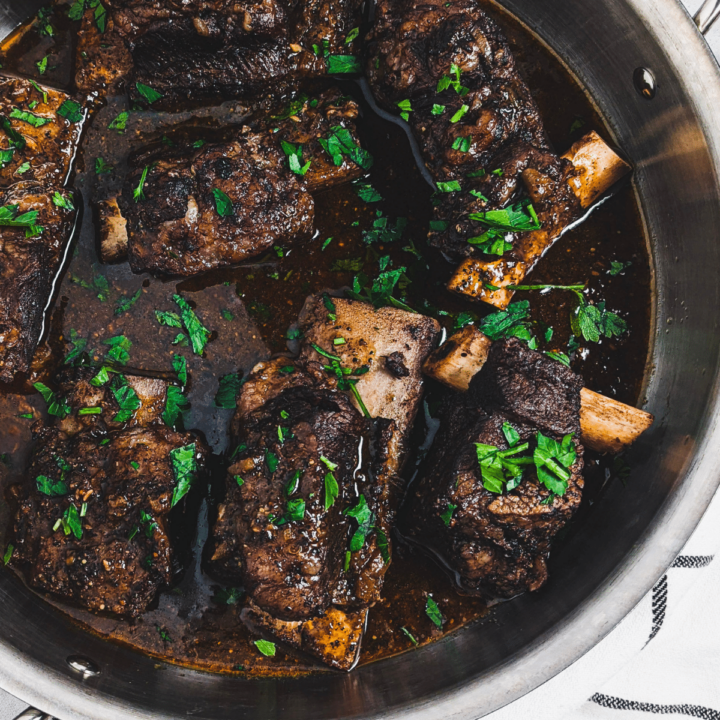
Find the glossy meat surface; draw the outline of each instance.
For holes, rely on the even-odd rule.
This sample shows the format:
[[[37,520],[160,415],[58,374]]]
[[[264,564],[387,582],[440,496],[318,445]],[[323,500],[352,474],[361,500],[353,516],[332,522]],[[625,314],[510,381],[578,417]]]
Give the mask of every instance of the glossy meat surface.
[[[89,610],[136,618],[151,606],[160,590],[170,584],[180,565],[172,527],[182,513],[187,499],[170,511],[178,477],[171,452],[188,447],[197,465],[195,475],[202,473],[208,449],[191,433],[178,432],[164,425],[157,416],[165,402],[167,385],[161,381],[129,376],[124,379],[125,387],[138,397],[139,406],[128,421],[119,421],[119,394],[124,388],[119,376],[106,386],[96,387],[89,382],[97,370],[66,370],[59,378],[59,394],[69,404],[70,414],[57,422],[37,428],[37,443],[24,485],[12,488],[18,504],[13,531],[14,554],[12,562],[22,570],[31,586]],[[80,408],[101,408],[101,413],[80,415]]]
[[[361,1],[351,0],[331,3],[312,0],[290,3],[267,0],[256,2],[141,2],[137,0],[116,0],[108,5],[105,33],[99,32],[92,12],[85,12],[79,48],[76,81],[79,88],[86,91],[102,89],[116,91],[124,84],[133,100],[143,100],[137,89],[137,82],[153,87],[163,96],[154,107],[177,101],[206,101],[282,92],[300,79],[327,75],[326,55],[351,53],[354,45],[345,43],[348,33],[360,24]],[[101,50],[106,50],[115,62],[103,63]]]
[[[481,237],[488,227],[467,215],[504,208],[523,197],[533,183],[533,173],[540,173],[553,184],[551,196],[545,195],[543,209],[552,214],[575,217],[579,209],[566,182],[573,168],[570,163],[557,157],[550,148],[536,104],[518,71],[507,41],[496,25],[474,0],[448,4],[439,0],[423,4],[410,0],[384,0],[378,4],[378,21],[368,37],[367,75],[375,97],[388,111],[399,112],[398,104],[409,101],[408,121],[419,143],[425,163],[436,181],[459,184],[441,195],[428,239],[431,244],[456,257],[483,254],[469,239]],[[518,235],[510,232],[506,239],[511,243]]]
[[[62,190],[52,191],[35,182],[21,182],[0,193],[0,208],[16,207],[16,218],[28,213],[38,213],[34,222],[41,231],[23,227],[3,227],[0,236],[0,381],[9,382],[19,373],[27,373],[44,328],[45,312],[51,297],[55,281],[65,255],[75,222],[75,212],[52,201],[55,193],[72,207],[72,195]]]
[[[472,381],[469,391],[449,399],[442,411],[440,428],[421,478],[411,489],[403,513],[404,531],[416,542],[438,556],[458,577],[463,591],[492,598],[506,598],[541,587],[547,579],[547,560],[553,538],[572,516],[579,505],[582,493],[583,447],[578,443],[581,378],[559,363],[527,348],[523,342],[515,338],[494,343],[483,368]],[[550,492],[538,479],[533,465],[526,466],[522,482],[513,490],[499,494],[485,488],[474,444],[481,443],[505,450],[509,446],[502,426],[509,422],[520,436],[520,442],[531,441],[538,431],[558,441],[571,432],[577,455],[571,468],[566,492],[549,502]]]
[[[159,142],[139,150],[132,156],[121,197],[97,203],[104,261],[122,260],[125,245],[133,272],[149,271],[158,274],[191,276],[216,268],[229,266],[262,253],[274,244],[306,239],[313,233],[314,201],[309,192],[318,192],[359,177],[371,159],[361,148],[354,123],[359,111],[356,103],[332,89],[313,99],[304,96],[291,102],[290,111],[283,106],[251,121],[249,125],[227,131],[228,139],[201,146],[169,147]],[[340,133],[355,153],[329,154],[323,144]]]

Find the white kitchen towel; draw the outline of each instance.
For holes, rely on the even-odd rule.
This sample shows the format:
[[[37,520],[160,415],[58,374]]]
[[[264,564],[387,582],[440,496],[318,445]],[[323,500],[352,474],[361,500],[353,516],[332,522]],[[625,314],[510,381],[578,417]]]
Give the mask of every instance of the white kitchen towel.
[[[718,494],[680,555],[651,591],[625,619],[601,642],[565,671],[524,697],[489,716],[489,720],[518,720],[528,718],[535,720],[623,720],[648,718],[653,715],[720,720],[720,494]]]

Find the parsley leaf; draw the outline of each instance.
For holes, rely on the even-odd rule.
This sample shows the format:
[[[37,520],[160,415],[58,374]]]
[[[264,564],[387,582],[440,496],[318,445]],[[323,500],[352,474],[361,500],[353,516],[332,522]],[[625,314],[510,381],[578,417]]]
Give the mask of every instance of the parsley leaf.
[[[57,520],[52,530],[56,530],[61,526],[66,536],[72,533],[78,540],[82,538],[82,525],[80,516],[75,505],[71,504],[64,512],[62,517]]]
[[[371,203],[381,201],[383,199],[379,192],[373,188],[371,184],[367,183],[355,182],[353,186],[359,198],[366,202]]]
[[[267,657],[274,657],[276,653],[276,648],[275,643],[262,639],[261,639],[254,642],[255,645],[260,652],[262,654]]]
[[[364,546],[367,536],[371,530],[375,520],[375,516],[370,509],[363,494],[360,494],[358,502],[354,507],[345,510],[344,514],[355,519],[358,523],[358,527],[351,538],[349,548],[350,552],[357,552]]]
[[[50,497],[59,497],[69,495],[69,489],[66,483],[62,480],[56,481],[43,475],[36,476],[36,487],[39,492]]]
[[[116,401],[119,406],[119,411],[113,418],[113,422],[124,423],[133,417],[137,409],[141,406],[141,402],[135,391],[122,376],[117,376],[113,383],[111,389]]]
[[[36,115],[28,111],[24,111],[14,106],[10,114],[10,118],[20,120],[36,128],[39,128],[47,124],[52,122],[52,119]]]
[[[441,628],[443,624],[443,618],[439,608],[435,600],[431,596],[427,596],[425,611],[430,620],[439,628]]]
[[[129,116],[129,114],[127,111],[123,111],[114,119],[111,122],[108,126],[108,129],[115,130],[120,134],[124,133]]]
[[[442,520],[446,527],[449,527],[451,521],[453,516],[454,511],[456,510],[458,506],[453,504],[448,503],[447,508],[440,516]]]
[[[136,85],[136,89],[145,100],[150,104],[154,103],[165,96],[151,87],[147,85],[137,82]]]
[[[189,403],[188,399],[180,388],[171,384],[167,390],[166,403],[162,416],[164,423],[170,427],[174,427],[181,416],[187,411],[187,407]]]
[[[609,338],[622,335],[627,329],[627,322],[616,314],[606,310],[605,302],[601,302],[596,305],[588,303],[582,294],[578,292],[579,304],[571,313],[570,320],[573,334],[577,337],[582,337],[589,342],[599,342],[603,336]]]
[[[621,262],[623,261],[611,261],[611,267],[608,273],[612,276],[616,276],[623,273],[624,271],[632,265],[632,261]]]
[[[339,494],[339,487],[337,481],[332,472],[327,472],[324,478],[324,509],[327,511],[333,506]]]
[[[182,328],[182,323],[179,315],[173,312],[168,312],[155,310],[155,314],[156,320],[162,325],[177,328]]]
[[[240,374],[236,373],[231,373],[220,378],[218,390],[214,400],[216,407],[227,409],[235,409],[237,400],[242,386],[244,382]]]
[[[32,237],[39,234],[43,231],[42,227],[35,225],[38,215],[38,211],[32,210],[18,215],[19,205],[5,205],[0,208],[0,226],[25,228],[25,233],[26,237]]]
[[[360,73],[362,70],[360,59],[352,55],[328,55],[326,59],[326,66],[328,74],[337,74]]]
[[[530,330],[530,317],[529,301],[524,300],[509,304],[506,310],[490,314],[482,319],[479,324],[480,331],[493,341],[503,338],[517,337],[528,342],[532,337]]]
[[[393,224],[389,218],[383,216],[381,211],[376,211],[376,217],[370,230],[363,230],[362,234],[363,242],[368,245],[379,243],[383,244],[396,241],[400,239],[407,225],[407,219],[403,217],[398,217]]]
[[[198,355],[202,355],[211,334],[209,330],[203,325],[188,303],[180,296],[176,294],[173,299],[180,309],[180,316],[183,324],[189,336],[193,351]]]
[[[441,104],[433,104],[433,106],[431,110],[431,114],[435,116],[438,116],[444,113],[446,106]]]
[[[235,213],[232,201],[228,196],[228,195],[218,188],[214,188],[212,192],[215,201],[215,205],[217,212],[220,217],[226,217],[233,216]]]
[[[82,106],[78,103],[69,99],[64,101],[57,111],[57,114],[65,118],[72,123],[78,123],[82,121],[84,116]]]
[[[142,288],[139,288],[132,296],[120,298],[117,305],[114,310],[115,316],[120,316],[126,312],[139,300],[143,293]]]
[[[373,159],[371,154],[355,143],[351,133],[344,127],[338,125],[332,127],[327,139],[322,138],[318,138],[318,141],[328,155],[333,159],[333,163],[337,166],[343,165],[343,155],[347,155],[351,160],[364,169],[369,169],[373,164]]]
[[[302,166],[302,145],[296,146],[284,140],[281,140],[281,146],[288,159],[288,164],[291,171],[295,174],[302,176],[304,176],[310,168],[312,162],[310,159]]]
[[[64,398],[59,399],[53,391],[41,382],[37,382],[32,385],[42,396],[47,405],[47,410],[48,414],[58,417],[62,419],[69,414],[71,409]]]
[[[62,195],[59,191],[55,191],[52,197],[52,201],[55,206],[65,209],[69,211],[74,211],[75,207],[71,199]]]
[[[101,157],[97,157],[95,160],[95,173],[98,175],[107,174],[111,174],[114,169],[113,165],[108,163]]]
[[[145,166],[142,172],[140,180],[138,185],[133,191],[133,198],[136,203],[140,201],[146,199],[144,192],[144,188],[149,170],[151,166]]]
[[[195,443],[186,446],[174,449],[170,453],[170,457],[173,471],[176,482],[171,501],[171,507],[173,507],[188,493],[194,481],[197,472],[196,449]]]
[[[461,191],[461,187],[459,181],[454,180],[447,182],[437,182],[437,187],[439,191],[445,193]]]
[[[355,40],[359,35],[359,29],[360,28],[356,27],[352,29],[351,29],[349,33],[347,35],[345,39],[345,44],[348,44]]]

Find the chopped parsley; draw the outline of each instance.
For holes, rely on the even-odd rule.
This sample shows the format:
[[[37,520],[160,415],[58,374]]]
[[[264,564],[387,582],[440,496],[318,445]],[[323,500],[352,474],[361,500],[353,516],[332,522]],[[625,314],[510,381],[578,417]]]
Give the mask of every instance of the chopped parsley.
[[[72,533],[78,540],[82,538],[82,522],[76,506],[74,504],[70,504],[65,510],[61,518],[57,520],[53,527],[53,532],[61,528],[66,536]]]
[[[415,638],[410,632],[409,630],[403,626],[402,628],[401,626],[401,631],[408,637],[413,644],[417,646],[418,642]]]
[[[325,473],[324,482],[324,509],[327,511],[333,506],[339,494],[339,487],[336,479],[332,472]]]
[[[234,207],[232,201],[228,196],[228,195],[218,188],[214,188],[212,192],[214,198],[216,210],[220,217],[229,217],[235,215]]]
[[[72,123],[78,123],[82,121],[84,117],[84,113],[81,104],[69,99],[64,101],[57,111],[57,114],[65,118]]]
[[[120,298],[114,310],[115,316],[120,316],[129,310],[139,300],[143,293],[142,288],[139,288],[132,296]]]
[[[364,415],[369,418],[372,417],[364,403],[356,387],[358,379],[347,377],[350,375],[357,375],[364,374],[368,370],[353,370],[342,366],[340,358],[325,351],[313,342],[311,344],[314,350],[323,357],[328,358],[332,364],[323,366],[325,370],[334,374],[337,379],[337,388],[344,391],[350,390]]]
[[[360,73],[362,70],[360,59],[352,55],[328,55],[326,58],[326,66],[328,74],[339,74]]]
[[[370,203],[379,202],[383,199],[379,192],[373,188],[371,184],[358,181],[352,184],[359,198],[366,202]]]
[[[351,29],[349,33],[347,35],[345,39],[345,44],[348,44],[354,41],[359,35],[359,29],[360,28],[356,27],[352,29]]]
[[[151,166],[145,166],[142,172],[140,180],[138,185],[133,191],[133,198],[136,203],[147,198],[144,193],[144,189],[150,167]]]
[[[442,628],[443,622],[443,618],[438,605],[432,597],[428,595],[425,608],[425,612],[428,617],[438,628]]]
[[[150,104],[152,104],[165,96],[151,87],[140,82],[136,82],[136,89],[145,100]]]
[[[580,304],[571,312],[570,319],[573,334],[577,337],[582,337],[589,342],[599,342],[603,336],[609,338],[621,336],[627,329],[627,322],[616,314],[606,310],[605,302],[601,302],[596,305],[588,303],[582,293],[576,292]]]
[[[274,657],[276,653],[276,648],[275,643],[262,639],[254,641],[254,644],[261,654],[267,657]]]
[[[264,450],[265,462],[270,473],[273,474],[276,470],[278,466],[279,462],[277,455],[265,448]]]
[[[433,106],[431,110],[431,114],[435,116],[437,116],[441,115],[445,112],[446,106],[441,104],[433,104]]]
[[[369,246],[376,243],[383,244],[399,240],[402,236],[404,231],[407,226],[407,219],[404,217],[398,217],[393,224],[389,218],[383,216],[382,211],[376,211],[376,217],[370,230],[363,230],[362,235],[363,242]]]
[[[128,384],[124,377],[118,375],[114,380],[111,389],[114,397],[119,407],[119,411],[113,418],[113,422],[123,423],[132,418],[137,410],[141,406],[141,402],[134,389]]]
[[[457,192],[461,191],[461,187],[459,181],[455,180],[445,182],[437,182],[437,187],[440,192],[446,193],[453,192]]]
[[[36,487],[39,492],[50,497],[61,497],[69,494],[69,486],[62,480],[54,480],[44,475],[40,475],[36,477]]]
[[[55,191],[52,197],[52,201],[55,206],[65,209],[69,211],[74,211],[75,207],[71,199],[62,195],[59,191]]]
[[[400,115],[403,120],[408,121],[409,119],[409,113],[412,112],[411,101],[408,99],[404,99],[397,103],[397,105],[401,111]]]
[[[9,117],[13,119],[18,119],[36,128],[39,128],[47,124],[52,122],[52,119],[36,115],[28,111],[23,111],[16,107],[14,107],[11,112]]]
[[[115,119],[114,118],[108,126],[108,129],[115,130],[120,134],[125,133],[127,122],[130,114],[126,111],[122,111]]]
[[[611,267],[608,273],[612,276],[616,276],[623,273],[624,271],[632,265],[632,261],[628,261],[624,262],[620,261],[614,261],[614,259],[611,263]]]
[[[450,75],[444,75],[439,81],[437,87],[437,92],[439,93],[451,87],[454,89],[457,94],[464,96],[469,92],[469,88],[463,86],[460,80],[461,70],[457,64],[452,63],[450,67]]]
[[[187,407],[189,403],[188,399],[180,388],[171,384],[167,390],[166,402],[162,417],[166,425],[170,427],[174,427],[179,419],[187,411]]]
[[[373,160],[372,155],[357,144],[352,135],[347,129],[339,125],[332,127],[327,139],[322,138],[318,138],[318,141],[328,155],[333,159],[333,163],[337,166],[343,165],[343,155],[347,155],[354,163],[365,169],[369,169],[373,164]]]
[[[440,516],[442,520],[446,527],[449,527],[453,516],[454,511],[456,510],[458,506],[450,503],[448,503],[447,508]]]
[[[19,205],[5,205],[0,208],[0,226],[25,228],[25,236],[29,238],[41,234],[43,230],[43,228],[35,224],[38,217],[38,211],[33,210],[18,215]]]
[[[216,407],[227,409],[235,409],[237,400],[242,386],[244,382],[241,375],[237,373],[230,373],[220,378],[218,390],[214,400]]]
[[[463,104],[453,115],[450,119],[450,123],[456,123],[460,121],[469,110],[469,106]]]
[[[48,62],[49,56],[46,56],[36,63],[36,66],[40,75],[44,75],[48,68]]]
[[[452,144],[452,149],[467,153],[469,151],[471,144],[471,138],[468,136],[459,136],[455,138]]]
[[[188,334],[194,352],[198,355],[202,355],[211,334],[209,330],[203,325],[188,303],[180,295],[174,294],[173,299],[180,309],[180,318]]]
[[[297,175],[304,176],[308,171],[311,165],[312,161],[308,160],[303,166],[302,162],[303,158],[302,153],[302,145],[296,146],[284,140],[281,140],[281,146],[288,159],[288,165],[291,171]]]
[[[47,405],[47,410],[48,414],[62,419],[70,413],[70,408],[65,399],[59,399],[53,391],[41,382],[37,382],[32,385],[42,396]]]
[[[375,515],[370,509],[363,494],[361,494],[356,505],[345,510],[344,514],[355,519],[358,524],[358,526],[351,538],[349,548],[350,552],[357,552],[365,545],[366,539],[372,528],[375,519]]]
[[[173,493],[171,503],[172,508],[188,493],[194,481],[197,472],[196,449],[195,443],[171,450],[169,454],[176,483]]]
[[[488,315],[480,320],[479,327],[480,331],[493,341],[503,338],[517,337],[528,342],[533,338],[530,329],[530,316],[529,301],[524,300],[509,304],[507,309]]]
[[[12,557],[14,550],[14,544],[8,544],[3,557],[3,561],[4,565],[8,565]]]
[[[95,160],[95,173],[98,175],[107,174],[111,174],[114,169],[113,165],[108,163],[101,157],[97,157]]]

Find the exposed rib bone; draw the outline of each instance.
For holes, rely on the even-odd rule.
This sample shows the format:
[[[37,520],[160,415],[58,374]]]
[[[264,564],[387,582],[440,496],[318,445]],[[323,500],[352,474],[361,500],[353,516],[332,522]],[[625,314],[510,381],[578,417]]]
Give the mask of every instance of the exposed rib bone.
[[[525,234],[517,240],[511,254],[494,261],[483,261],[476,258],[469,258],[462,262],[448,283],[448,289],[476,300],[481,300],[502,309],[506,308],[515,292],[507,287],[519,284],[567,227],[553,221],[548,212],[540,215],[543,228]],[[572,163],[577,173],[568,181],[582,208],[588,208],[607,190],[631,170],[630,166],[622,159],[593,131],[574,144],[563,157]],[[522,174],[532,199],[536,170],[527,170]],[[501,289],[495,290],[488,288],[488,284]]]
[[[652,425],[654,419],[651,414],[583,388],[581,392],[581,419],[582,442],[588,447],[599,452],[617,453],[629,446]],[[447,342],[428,357],[423,367],[425,374],[456,390],[467,391],[472,377],[483,367],[492,341],[474,326],[468,326],[447,340]]]

